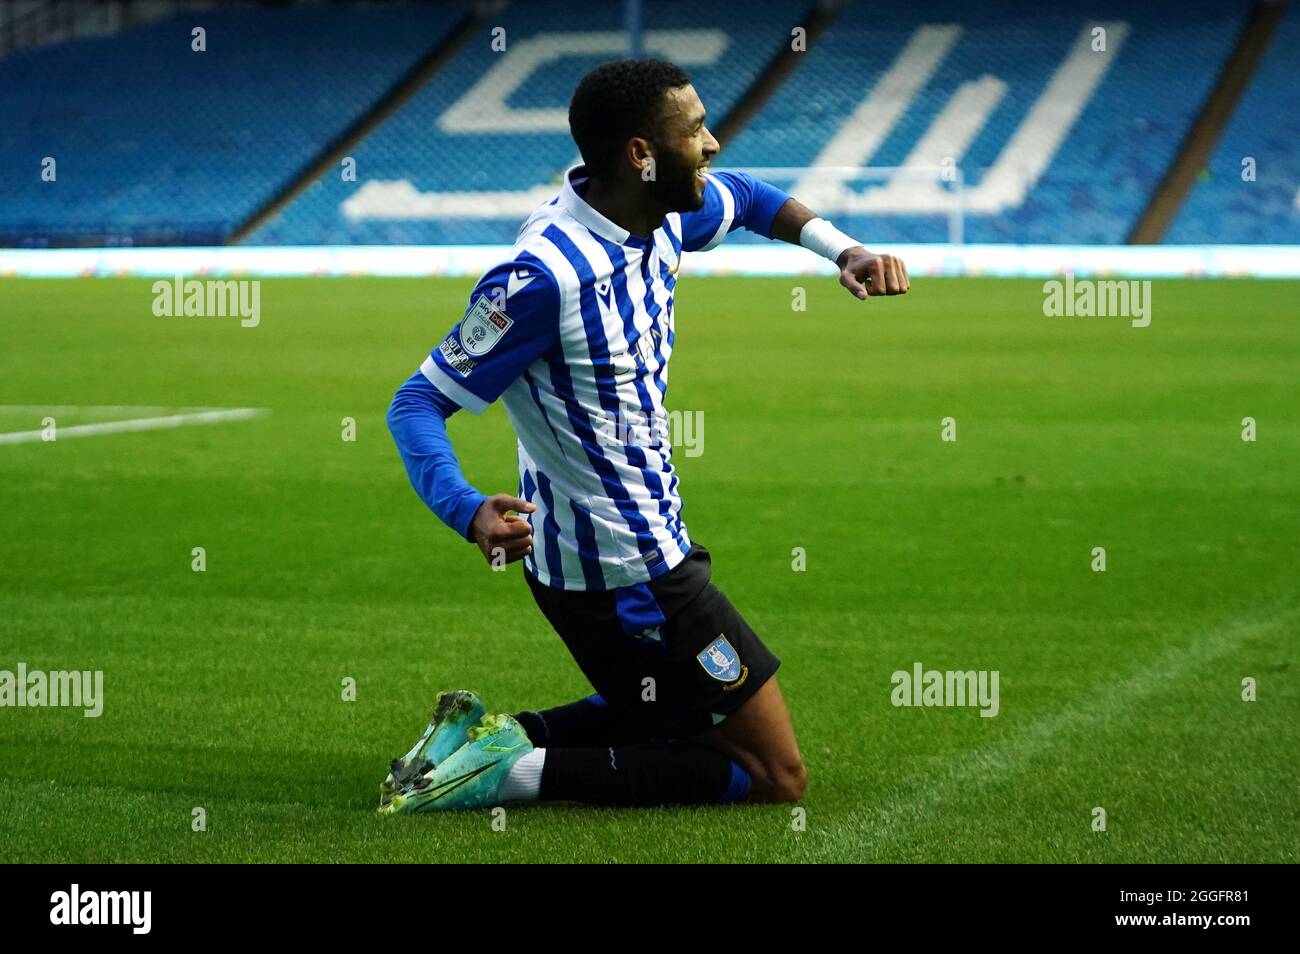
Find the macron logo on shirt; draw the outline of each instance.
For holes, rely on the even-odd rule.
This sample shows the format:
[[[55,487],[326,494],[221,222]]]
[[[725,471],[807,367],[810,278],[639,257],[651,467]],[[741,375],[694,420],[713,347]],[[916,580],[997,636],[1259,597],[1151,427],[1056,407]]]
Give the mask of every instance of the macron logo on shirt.
[[[518,292],[534,280],[538,276],[529,273],[522,269],[516,269],[509,274],[507,286],[507,299],[514,296]]]

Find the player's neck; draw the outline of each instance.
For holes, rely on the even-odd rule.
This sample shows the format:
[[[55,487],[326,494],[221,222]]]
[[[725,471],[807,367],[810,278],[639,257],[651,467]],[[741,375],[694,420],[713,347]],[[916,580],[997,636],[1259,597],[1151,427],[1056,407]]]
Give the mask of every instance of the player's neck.
[[[662,223],[669,210],[664,206],[619,185],[591,178],[581,195],[582,199],[596,211],[634,236],[647,239]]]

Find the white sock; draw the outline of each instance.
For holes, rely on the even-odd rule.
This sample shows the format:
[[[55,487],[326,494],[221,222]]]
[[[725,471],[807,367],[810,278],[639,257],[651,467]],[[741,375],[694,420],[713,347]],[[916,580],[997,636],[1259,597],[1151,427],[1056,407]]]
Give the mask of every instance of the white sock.
[[[498,797],[502,802],[515,801],[533,801],[538,800],[542,773],[546,752],[545,748],[537,748],[523,756],[511,767],[502,783]]]

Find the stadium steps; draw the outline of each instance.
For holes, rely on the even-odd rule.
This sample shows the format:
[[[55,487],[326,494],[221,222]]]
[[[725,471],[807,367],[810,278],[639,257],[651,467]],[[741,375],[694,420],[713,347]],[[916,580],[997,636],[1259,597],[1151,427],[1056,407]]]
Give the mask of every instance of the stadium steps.
[[[1197,177],[1208,161],[1247,86],[1253,78],[1287,6],[1285,2],[1257,0],[1232,52],[1223,67],[1213,89],[1178,150],[1174,161],[1126,240],[1128,244],[1158,244],[1190,193]]]
[[[333,168],[362,140],[404,105],[435,75],[449,63],[497,8],[490,3],[474,5],[449,34],[438,42],[367,111],[333,140],[324,146],[318,156],[288,180],[285,186],[234,230],[224,242],[228,245],[238,245],[274,216],[314,182]]]
[[[805,30],[806,50],[797,53],[788,42],[769,60],[753,83],[743,94],[713,132],[725,153],[726,143],[755,117],[797,67],[801,57],[813,49],[818,39],[835,20],[843,6],[842,0],[822,0],[810,8],[799,25]]]

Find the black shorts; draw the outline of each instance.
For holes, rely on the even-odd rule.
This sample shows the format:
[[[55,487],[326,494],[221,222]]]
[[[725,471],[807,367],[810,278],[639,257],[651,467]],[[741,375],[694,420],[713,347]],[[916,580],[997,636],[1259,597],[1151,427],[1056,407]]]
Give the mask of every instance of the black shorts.
[[[669,572],[645,584],[603,591],[566,591],[546,586],[525,572],[532,595],[590,682],[611,707],[659,738],[682,738],[699,734],[737,710],[777,671],[780,663],[721,591],[711,584],[711,557],[704,547],[694,543],[684,560]]]

